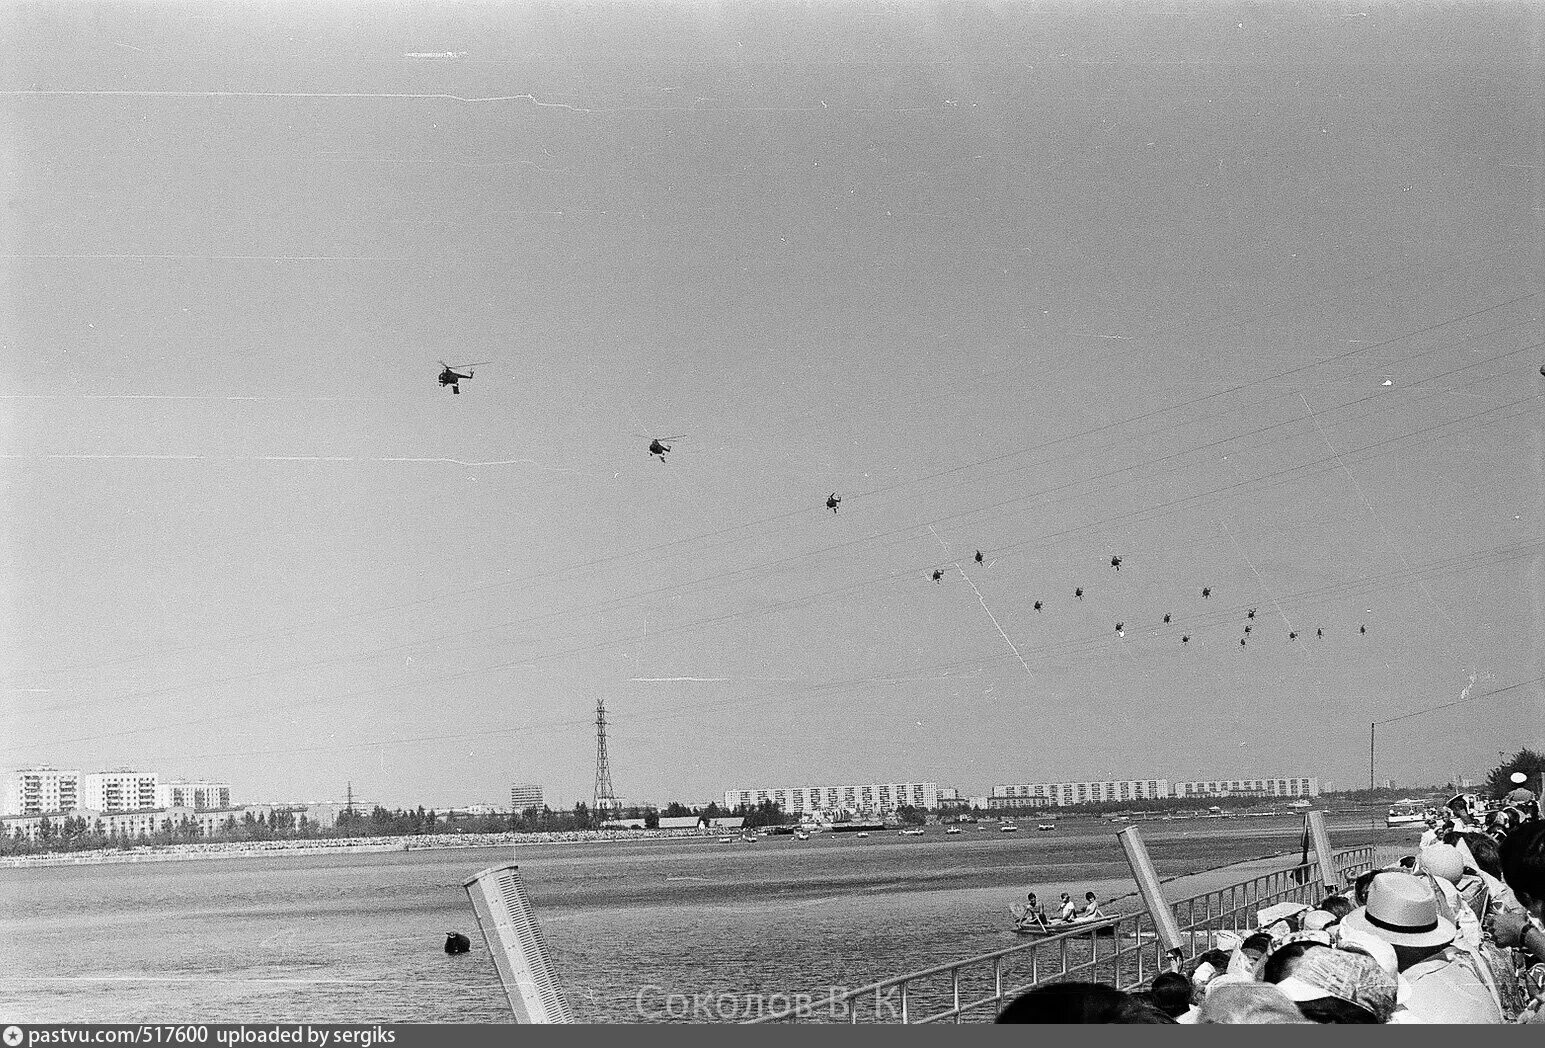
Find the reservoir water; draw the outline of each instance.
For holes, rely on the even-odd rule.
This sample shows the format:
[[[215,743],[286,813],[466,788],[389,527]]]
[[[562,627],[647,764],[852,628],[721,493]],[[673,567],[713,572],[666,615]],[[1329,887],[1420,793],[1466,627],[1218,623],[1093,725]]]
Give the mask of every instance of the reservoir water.
[[[771,837],[751,845],[706,839],[80,866],[0,870],[0,990],[9,1022],[509,1022],[510,1012],[462,886],[464,878],[491,866],[518,861],[576,1018],[595,1023],[678,1019],[691,995],[825,993],[1015,944],[1007,909],[1031,888],[1049,902],[1062,890],[1112,897],[1133,889],[1112,825],[1067,823],[1055,833],[974,831],[951,837],[932,826],[925,837]],[[1184,874],[1267,853],[1297,851],[1298,821],[1283,819],[1153,824],[1142,829],[1161,875]],[[1337,847],[1410,837],[1367,828],[1366,820],[1331,821]],[[456,958],[442,953],[445,933],[467,932],[474,949]]]

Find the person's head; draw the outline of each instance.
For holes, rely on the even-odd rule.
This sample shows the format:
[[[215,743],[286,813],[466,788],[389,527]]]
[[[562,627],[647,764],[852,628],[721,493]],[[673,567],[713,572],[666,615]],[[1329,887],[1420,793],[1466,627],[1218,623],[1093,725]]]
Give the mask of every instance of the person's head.
[[[1090,901],[1091,902],[1096,900],[1096,895],[1091,891],[1087,891],[1085,897],[1086,901]]]
[[[1503,840],[1498,849],[1502,878],[1520,902],[1537,917],[1545,916],[1545,821],[1535,821],[1517,828]]]
[[[1033,905],[1037,900],[1036,893],[1032,891],[1027,894],[1027,901]]]
[[[1311,950],[1302,957],[1291,975],[1279,982],[1278,987],[1289,999],[1294,1001],[1305,1016],[1318,1023],[1385,1023],[1396,1007],[1397,979],[1387,972],[1371,957],[1364,953],[1330,949]]]
[[[1454,940],[1456,933],[1455,923],[1439,915],[1439,905],[1433,882],[1429,879],[1398,872],[1384,871],[1374,878],[1369,888],[1367,904],[1347,916],[1341,923],[1343,934],[1350,929],[1354,934],[1375,936],[1394,946],[1402,971],[1441,950]]]
[[[1305,1024],[1309,1022],[1279,988],[1270,984],[1251,982],[1232,982],[1211,989],[1199,1009],[1197,1024]]]
[[[1249,957],[1252,962],[1259,961],[1271,948],[1273,944],[1272,936],[1262,932],[1258,932],[1246,938],[1239,947],[1240,951]]]
[[[1326,910],[1317,909],[1306,912],[1300,922],[1302,931],[1322,931],[1335,925],[1339,919],[1336,915]]]
[[[1419,856],[1420,870],[1456,886],[1464,875],[1464,860],[1458,848],[1450,844],[1434,844],[1422,850]]]
[[[1150,998],[1155,1007],[1172,1018],[1177,1018],[1188,1010],[1191,1005],[1193,986],[1190,979],[1177,972],[1164,972],[1155,977],[1150,992]]]
[[[1279,984],[1294,971],[1305,954],[1314,949],[1324,949],[1329,947],[1317,942],[1302,940],[1281,945],[1268,955],[1260,972],[1260,981],[1273,984]]]
[[[1502,879],[1498,845],[1495,839],[1488,835],[1476,833],[1467,837],[1466,843],[1475,861],[1477,868],[1495,878]]]
[[[1020,995],[998,1015],[997,1023],[1064,1024],[1173,1023],[1172,1019],[1151,1005],[1135,1000],[1129,994],[1104,984],[1069,982],[1043,985]]]
[[[1062,892],[1060,895],[1060,901],[1065,902],[1070,901],[1070,895],[1066,892]]]
[[[1327,897],[1319,903],[1318,910],[1330,913],[1339,921],[1354,909],[1353,903],[1343,895],[1334,894]]]

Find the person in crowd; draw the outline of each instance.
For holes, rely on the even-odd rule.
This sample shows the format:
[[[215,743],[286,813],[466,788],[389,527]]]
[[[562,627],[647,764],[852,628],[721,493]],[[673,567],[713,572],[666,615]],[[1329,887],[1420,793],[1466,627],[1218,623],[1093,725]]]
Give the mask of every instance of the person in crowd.
[[[1069,893],[1062,892],[1059,899],[1060,905],[1060,909],[1058,919],[1065,922],[1070,921],[1077,915],[1077,908]]]
[[[1319,903],[1318,909],[1333,914],[1337,921],[1342,919],[1355,908],[1352,902],[1343,895],[1339,894],[1333,894],[1328,896]]]
[[[1539,921],[1545,920],[1545,821],[1536,820],[1521,827],[1504,840],[1499,849],[1499,862],[1504,881],[1511,890],[1522,910],[1497,914],[1493,919],[1493,936],[1500,947],[1522,949],[1537,962],[1545,962],[1545,931],[1541,930]]]
[[[1239,952],[1246,957],[1252,966],[1260,961],[1272,947],[1273,939],[1269,934],[1262,932],[1257,932],[1244,939],[1239,948]]]
[[[1154,978],[1149,996],[1152,1002],[1160,1011],[1177,1021],[1193,1008],[1192,1000],[1193,986],[1190,979],[1178,972],[1164,972]]]
[[[1067,1024],[1173,1024],[1174,1020],[1155,1006],[1110,986],[1093,983],[1068,982],[1047,984],[1028,991],[1011,1002],[998,1016],[996,1023]]]
[[[1079,919],[1091,920],[1100,918],[1104,916],[1099,907],[1095,892],[1087,891],[1085,898],[1085,904],[1078,914]]]
[[[1397,982],[1375,960],[1365,954],[1330,948],[1311,949],[1301,957],[1288,976],[1276,983],[1277,987],[1287,998],[1295,1003],[1306,1018],[1320,1024],[1386,1024],[1396,1007]]]
[[[1279,945],[1268,954],[1260,970],[1259,981],[1272,984],[1278,984],[1291,975],[1299,965],[1305,955],[1313,950],[1329,948],[1328,944],[1312,940],[1304,939]]]
[[[1409,1007],[1416,1016],[1430,1023],[1499,1024],[1504,1021],[1500,1001],[1489,971],[1472,954],[1455,945],[1457,930],[1454,922],[1440,916],[1437,893],[1429,879],[1400,872],[1385,871],[1372,878],[1367,891],[1367,903],[1344,918],[1340,926],[1357,934],[1377,936],[1394,947],[1400,971],[1412,988]]]
[[[1198,1012],[1197,1024],[1306,1024],[1310,1022],[1293,1002],[1277,987],[1270,984],[1251,982],[1233,982],[1210,988]]]

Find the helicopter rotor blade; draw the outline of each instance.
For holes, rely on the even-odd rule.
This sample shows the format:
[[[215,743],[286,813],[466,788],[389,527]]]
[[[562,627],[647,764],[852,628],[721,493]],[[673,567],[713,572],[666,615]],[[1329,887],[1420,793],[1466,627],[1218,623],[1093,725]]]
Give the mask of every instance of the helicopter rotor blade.
[[[483,362],[477,362],[454,365],[443,365],[447,367],[454,368],[468,367],[468,368],[485,365],[493,362],[490,361],[485,361]]]

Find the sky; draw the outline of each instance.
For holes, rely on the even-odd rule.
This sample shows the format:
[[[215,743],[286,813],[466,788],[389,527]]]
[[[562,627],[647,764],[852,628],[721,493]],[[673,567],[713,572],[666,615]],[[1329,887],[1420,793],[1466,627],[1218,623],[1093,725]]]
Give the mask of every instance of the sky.
[[[393,806],[507,802],[511,782],[540,782],[555,805],[592,796],[597,701],[605,700],[614,789],[624,799],[708,801],[729,788],[929,780],[977,795],[997,784],[1089,779],[1305,776],[1366,785],[1372,721],[1378,780],[1443,783],[1542,739],[1545,521],[1541,12],[1528,4],[186,3],[6,5],[0,43],[6,221],[0,225],[0,537],[0,767],[133,768],[230,781],[239,801],[363,797]],[[457,396],[435,383],[442,362],[478,365]],[[665,462],[646,454],[650,437],[675,437]]]

